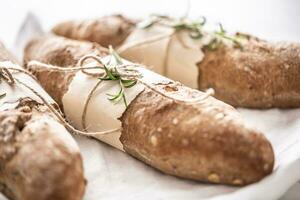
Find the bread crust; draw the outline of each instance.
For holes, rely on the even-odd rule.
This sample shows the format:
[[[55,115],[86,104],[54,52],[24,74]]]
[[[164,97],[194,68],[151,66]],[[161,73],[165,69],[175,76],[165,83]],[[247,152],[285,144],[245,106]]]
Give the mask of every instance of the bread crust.
[[[123,145],[126,152],[152,166],[168,174],[190,179],[213,183],[218,183],[234,185],[245,185],[259,180],[272,172],[274,161],[274,154],[271,145],[265,137],[257,131],[245,127],[237,111],[232,107],[212,97],[207,98],[199,103],[193,104],[186,104],[171,100],[154,92],[153,90],[147,88],[133,100],[120,119],[122,123],[122,131],[120,140]],[[54,66],[56,62],[55,54],[47,50],[52,48],[46,46],[48,40],[58,43],[73,47],[72,52],[81,51],[81,46],[84,42],[69,40],[60,37],[50,38],[46,36],[33,41],[27,46],[25,54],[25,62],[35,59],[41,62],[47,61]],[[157,89],[165,93],[170,90],[175,91],[185,94],[185,98],[190,98],[192,94],[196,93],[199,95],[201,92],[193,90],[176,83],[154,85]],[[30,70],[40,79],[41,76],[47,77],[47,75],[54,72],[45,71],[41,72],[35,71],[34,66]],[[59,78],[51,80],[44,78],[42,84],[46,89],[48,82],[54,81],[63,81],[67,86],[70,82]],[[36,56],[32,58],[31,57],[33,51],[41,52],[41,49],[45,51],[41,57]],[[64,63],[61,63],[61,67],[71,67]],[[58,47],[57,51],[60,52],[64,45]],[[59,101],[61,102],[62,94]]]
[[[225,44],[213,51],[206,49],[204,59],[198,64],[199,70],[199,89],[204,90],[208,88],[214,88],[215,92],[215,97],[232,105],[237,107],[262,108],[281,107],[279,108],[300,107],[300,43],[279,43],[273,44],[250,36],[249,40],[243,45],[243,49],[238,48]]]
[[[100,44],[105,47],[107,47],[110,45],[117,46],[121,44],[128,36],[131,32],[134,27],[134,23],[132,20],[125,18],[121,15],[112,15],[110,16],[104,17],[97,19],[77,21],[69,21],[63,22],[54,27],[52,31],[58,35],[73,39],[80,40],[86,40]]]
[[[285,108],[300,107],[300,43],[273,43],[265,41],[249,35],[246,36],[250,39],[243,46],[242,50],[225,43],[215,50],[211,51],[204,48],[205,55],[203,60],[198,65],[199,70],[198,79],[198,89],[205,90],[212,87],[215,91],[215,97],[229,104],[237,107],[260,108],[270,108],[274,107]],[[73,35],[77,35],[79,30],[75,28],[77,23],[73,21],[68,23],[69,34],[62,34],[65,29],[64,22],[55,26],[54,33],[74,39],[79,39],[71,36],[71,31]],[[87,31],[97,34],[101,37],[101,33],[103,30],[107,36],[109,32],[102,29],[91,28]],[[95,40],[91,37],[85,37],[84,40],[97,42],[101,45],[107,45],[107,39],[104,44],[101,39]],[[114,24],[116,30],[129,20],[123,17],[124,22],[119,24]],[[109,23],[111,17],[107,16],[97,20]],[[114,32],[111,32],[111,42],[120,36]],[[121,37],[123,41],[127,38]],[[132,27],[130,31],[135,30]]]
[[[10,199],[15,200],[81,200],[83,196],[85,187],[85,183],[82,160],[78,147],[73,139],[63,126],[52,115],[46,106],[35,101],[29,98],[19,99],[19,101],[14,108],[0,112],[0,191]],[[0,61],[13,61],[12,55],[5,49],[3,45],[0,45]]]
[[[204,100],[200,103],[193,105],[178,103],[161,96],[146,88],[130,105],[124,114],[121,119],[123,130],[120,140],[124,146],[125,150],[131,154],[163,172],[181,177],[208,182],[238,185],[248,184],[259,180],[271,172],[273,167],[274,157],[271,146],[264,136],[258,132],[247,128],[243,124],[239,115],[235,109],[230,106],[211,97]],[[173,84],[175,85],[167,85],[177,90],[189,92],[192,90],[181,85]]]
[[[78,60],[83,56],[87,54],[94,54],[100,56],[105,54],[108,51],[96,43],[86,43],[78,41],[71,42],[67,42],[67,40],[62,37],[57,38],[55,37],[48,36],[34,39],[26,45],[24,57],[24,63],[30,60],[40,60],[47,64],[51,64],[64,67],[71,66],[75,66]],[[44,88],[50,95],[59,105],[62,109],[61,97],[66,93],[69,84],[73,78],[75,73],[65,72],[53,72],[49,73],[45,72],[36,73],[32,71],[39,81]],[[38,46],[35,45],[36,43],[43,44]]]

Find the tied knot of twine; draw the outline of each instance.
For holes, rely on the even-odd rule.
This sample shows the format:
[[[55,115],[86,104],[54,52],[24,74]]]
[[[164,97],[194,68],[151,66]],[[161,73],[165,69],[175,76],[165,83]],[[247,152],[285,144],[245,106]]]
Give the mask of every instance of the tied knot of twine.
[[[76,71],[80,70],[85,74],[89,76],[100,78],[104,78],[107,75],[106,66],[101,59],[101,58],[92,54],[88,54],[90,55],[83,56],[78,62],[77,67],[71,68],[66,68],[51,66],[51,68],[55,70],[55,68],[59,71],[68,71],[71,69],[72,71]],[[135,67],[140,66],[137,64],[119,64],[115,70],[117,70],[118,74],[125,79],[134,79],[141,78],[141,73],[138,71],[132,68],[130,68],[130,66]],[[86,66],[85,68],[85,63],[88,59],[92,59],[98,63],[98,65],[94,66]],[[95,72],[97,73],[86,71],[89,69],[101,69],[104,71],[100,72]],[[38,63],[35,61],[31,61],[36,63]]]
[[[80,71],[84,74],[88,76],[94,77],[99,79],[89,93],[85,102],[84,103],[83,112],[81,118],[81,125],[84,131],[87,131],[86,118],[87,112],[90,101],[99,86],[105,79],[108,74],[108,68],[103,62],[100,57],[92,54],[90,54],[82,57],[78,62],[76,67],[71,67],[65,68],[42,63],[37,61],[30,61],[27,65],[29,68],[34,67],[37,71],[41,70],[45,70],[61,72],[69,72]],[[131,80],[137,80],[141,78],[142,74],[137,70],[133,68],[141,65],[137,64],[128,63],[124,64],[118,64],[116,67],[109,70],[115,70],[122,79]],[[86,61],[91,59],[97,62],[97,66],[85,66]],[[101,69],[101,72],[93,72],[87,71],[94,69]],[[110,131],[106,131],[105,134],[121,130],[120,129],[114,129]],[[103,133],[97,132],[93,134],[101,134]]]
[[[97,77],[100,79],[99,80],[92,89],[88,95],[88,96],[84,104],[83,112],[81,122],[81,124],[84,130],[86,130],[86,116],[89,103],[99,85],[105,80],[105,78],[108,74],[108,70],[106,66],[102,61],[100,57],[99,57],[92,54],[91,55],[87,55],[81,58],[78,63],[78,67],[73,68],[79,70],[80,70],[85,74],[93,77]],[[132,64],[126,63],[128,64],[119,64],[112,70],[119,74],[118,75],[124,79],[129,80],[136,80],[141,79],[142,75],[139,71],[135,69],[129,67],[136,67],[140,65],[136,64]],[[98,65],[93,67],[84,67],[85,63],[88,59],[92,59],[98,63]],[[105,71],[98,73],[91,73],[85,70],[87,70],[88,69],[101,69]],[[62,68],[60,66],[58,71],[62,71],[67,68]]]

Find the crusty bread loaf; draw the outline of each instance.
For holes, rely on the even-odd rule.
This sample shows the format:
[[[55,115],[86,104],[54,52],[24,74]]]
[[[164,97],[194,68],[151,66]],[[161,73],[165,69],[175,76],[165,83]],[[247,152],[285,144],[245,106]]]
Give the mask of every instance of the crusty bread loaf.
[[[226,44],[222,45],[214,50],[203,49],[205,56],[203,60],[199,63],[198,86],[199,90],[204,90],[212,87],[215,91],[215,97],[232,105],[237,107],[264,108],[278,107],[283,108],[296,107],[300,106],[300,43],[272,43],[258,39],[252,36],[248,36],[249,40],[244,44],[242,49]],[[110,32],[105,29],[92,27],[84,32],[86,36],[89,32],[99,36],[96,41],[92,37],[78,38],[71,35],[78,35],[77,22],[73,21],[68,23],[68,27],[63,23],[57,24],[53,30],[55,34],[76,39],[81,39],[98,42],[101,45],[107,45],[109,41],[100,39],[102,31],[106,34],[106,39]],[[107,16],[97,20],[104,24],[110,22],[114,17]],[[121,28],[129,19],[123,18],[123,23],[116,24],[110,24],[117,26],[115,29]],[[111,42],[120,36],[114,32],[111,32]],[[120,40],[125,41],[126,38],[122,36]],[[90,21],[88,22],[97,24],[96,19],[94,22]],[[133,28],[127,30],[133,31]],[[86,22],[82,21],[82,25]]]
[[[8,110],[0,111],[0,191],[10,199],[15,200],[79,200],[83,197],[85,186],[85,181],[83,171],[82,159],[80,154],[79,149],[74,140],[62,125],[51,114],[46,106],[35,101],[29,98],[25,98],[19,100],[14,108]],[[10,53],[0,43],[0,61],[16,61]]]
[[[64,45],[66,43],[62,37],[60,43],[57,41],[56,37],[49,36],[47,40],[44,40],[43,46],[35,50],[35,46],[27,45],[27,48],[30,48],[30,50],[25,49],[26,55],[24,55],[24,60],[38,60],[39,58],[43,58],[43,62],[60,66],[74,66],[79,59],[86,54],[104,55],[107,51],[102,47],[95,43],[79,43],[79,45],[75,42],[68,45]],[[41,84],[44,88],[62,108],[61,100],[62,96],[67,90],[69,84],[73,77],[73,73],[53,72],[45,74],[36,74],[39,81],[47,84]],[[34,40],[31,42],[34,44]]]
[[[124,41],[131,32],[134,27],[134,22],[120,15],[113,15],[105,17],[98,19],[93,20],[73,21],[68,21],[61,24],[53,28],[53,32],[57,33],[59,35],[64,36],[68,38],[79,40],[87,40],[92,42],[96,42],[100,44],[105,47],[108,47],[108,45],[118,46]]]
[[[236,48],[225,44],[213,51],[206,49],[204,59],[199,65],[199,89],[204,90],[211,87],[215,89],[215,97],[229,103],[234,106],[240,106],[254,108],[265,108],[278,107],[283,108],[296,107],[300,107],[300,43],[270,43],[250,36],[248,41],[243,45],[243,49]]]
[[[245,127],[237,111],[232,107],[212,97],[206,99],[199,103],[193,104],[185,104],[174,101],[159,94],[150,89],[145,88],[128,107],[121,118],[122,126],[121,142],[124,146],[125,151],[148,164],[168,174],[190,179],[198,180],[206,182],[236,185],[243,185],[258,181],[272,172],[274,161],[272,146],[264,136],[256,131]],[[82,54],[82,46],[86,46],[90,43],[65,39],[61,37],[46,36],[31,41],[27,46],[25,53],[25,63],[31,60],[36,60],[54,65],[58,64],[57,59],[62,59],[56,52],[65,51],[65,47],[72,48],[71,52]],[[68,87],[71,79],[64,79],[60,76],[48,76],[56,72],[35,70],[33,65],[29,70],[33,72],[52,96],[56,96],[57,100],[61,102],[65,89],[62,93],[57,90],[59,86],[51,83],[53,82],[64,84]],[[195,93],[202,93],[176,83],[154,85],[161,92],[171,91],[185,94],[186,99]],[[71,67],[78,59],[74,56],[75,61],[70,63],[66,56],[66,62],[59,60],[59,67]],[[49,89],[50,83],[53,88]],[[91,44],[90,49],[93,49]]]

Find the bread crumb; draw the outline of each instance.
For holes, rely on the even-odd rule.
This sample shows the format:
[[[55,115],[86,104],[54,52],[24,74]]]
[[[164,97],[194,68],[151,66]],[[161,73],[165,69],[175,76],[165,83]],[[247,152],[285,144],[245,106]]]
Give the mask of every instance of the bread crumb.
[[[160,127],[158,127],[157,130],[158,132],[162,132],[162,128]]]
[[[208,180],[214,183],[219,183],[220,182],[220,178],[218,174],[215,173],[211,173],[210,175],[209,173]]]
[[[150,141],[153,146],[157,146],[158,142],[157,137],[154,135],[150,137]]]

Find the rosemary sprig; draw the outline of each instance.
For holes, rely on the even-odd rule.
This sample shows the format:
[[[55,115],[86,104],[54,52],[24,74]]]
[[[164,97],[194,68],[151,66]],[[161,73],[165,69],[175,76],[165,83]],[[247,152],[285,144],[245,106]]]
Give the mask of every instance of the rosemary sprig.
[[[166,16],[160,15],[150,15],[150,17],[143,21],[139,23],[138,22],[138,27],[142,29],[146,29],[151,27],[155,24],[162,22],[164,20],[169,20],[170,18]]]
[[[189,34],[192,39],[199,39],[203,37],[202,28],[206,23],[206,18],[204,17],[202,17],[202,20],[192,21],[187,21],[184,19],[182,19],[178,22],[173,25],[173,28],[178,31],[182,30],[186,30],[190,31],[190,34]]]
[[[205,47],[209,49],[210,50],[214,50],[219,47],[222,43],[222,39],[228,40],[234,44],[237,48],[243,49],[243,47],[239,40],[239,36],[229,36],[223,27],[222,24],[219,24],[219,30],[211,33],[205,32],[204,33],[203,28],[206,23],[206,18],[202,16],[202,20],[192,21],[188,20],[185,18],[176,19],[170,18],[166,16],[152,15],[149,19],[139,24],[139,27],[145,29],[152,27],[154,24],[158,24],[164,26],[170,27],[175,29],[175,31],[186,30],[190,32],[189,34],[192,39],[200,39],[206,34],[212,34],[212,38],[209,42]]]
[[[220,30],[215,32],[215,34],[225,39],[232,41],[237,47],[242,49],[242,46],[237,37],[227,35],[227,34],[221,23],[219,23],[219,26]]]
[[[111,80],[109,81],[117,81],[120,87],[120,91],[115,94],[107,94],[109,100],[114,102],[118,104],[122,99],[126,107],[128,106],[125,94],[125,88],[130,88],[137,84],[137,78],[140,77],[140,73],[136,70],[131,68],[130,69],[128,65],[124,65],[124,63],[120,56],[115,52],[111,46],[109,46],[109,50],[111,57],[111,58],[107,65],[104,64],[105,76],[98,79],[105,81]]]
[[[169,27],[173,28],[177,31],[183,30],[187,30],[190,31],[190,37],[194,39],[199,39],[203,37],[202,28],[205,24],[206,22],[206,18],[204,17],[203,16],[201,20],[190,21],[185,18],[175,19],[170,18],[166,16],[154,15],[153,14],[150,18],[144,21],[139,24],[139,27],[145,29],[152,27],[155,24],[160,24],[160,25]]]
[[[0,94],[0,99],[4,98],[6,95],[6,93],[2,93],[4,94]]]

